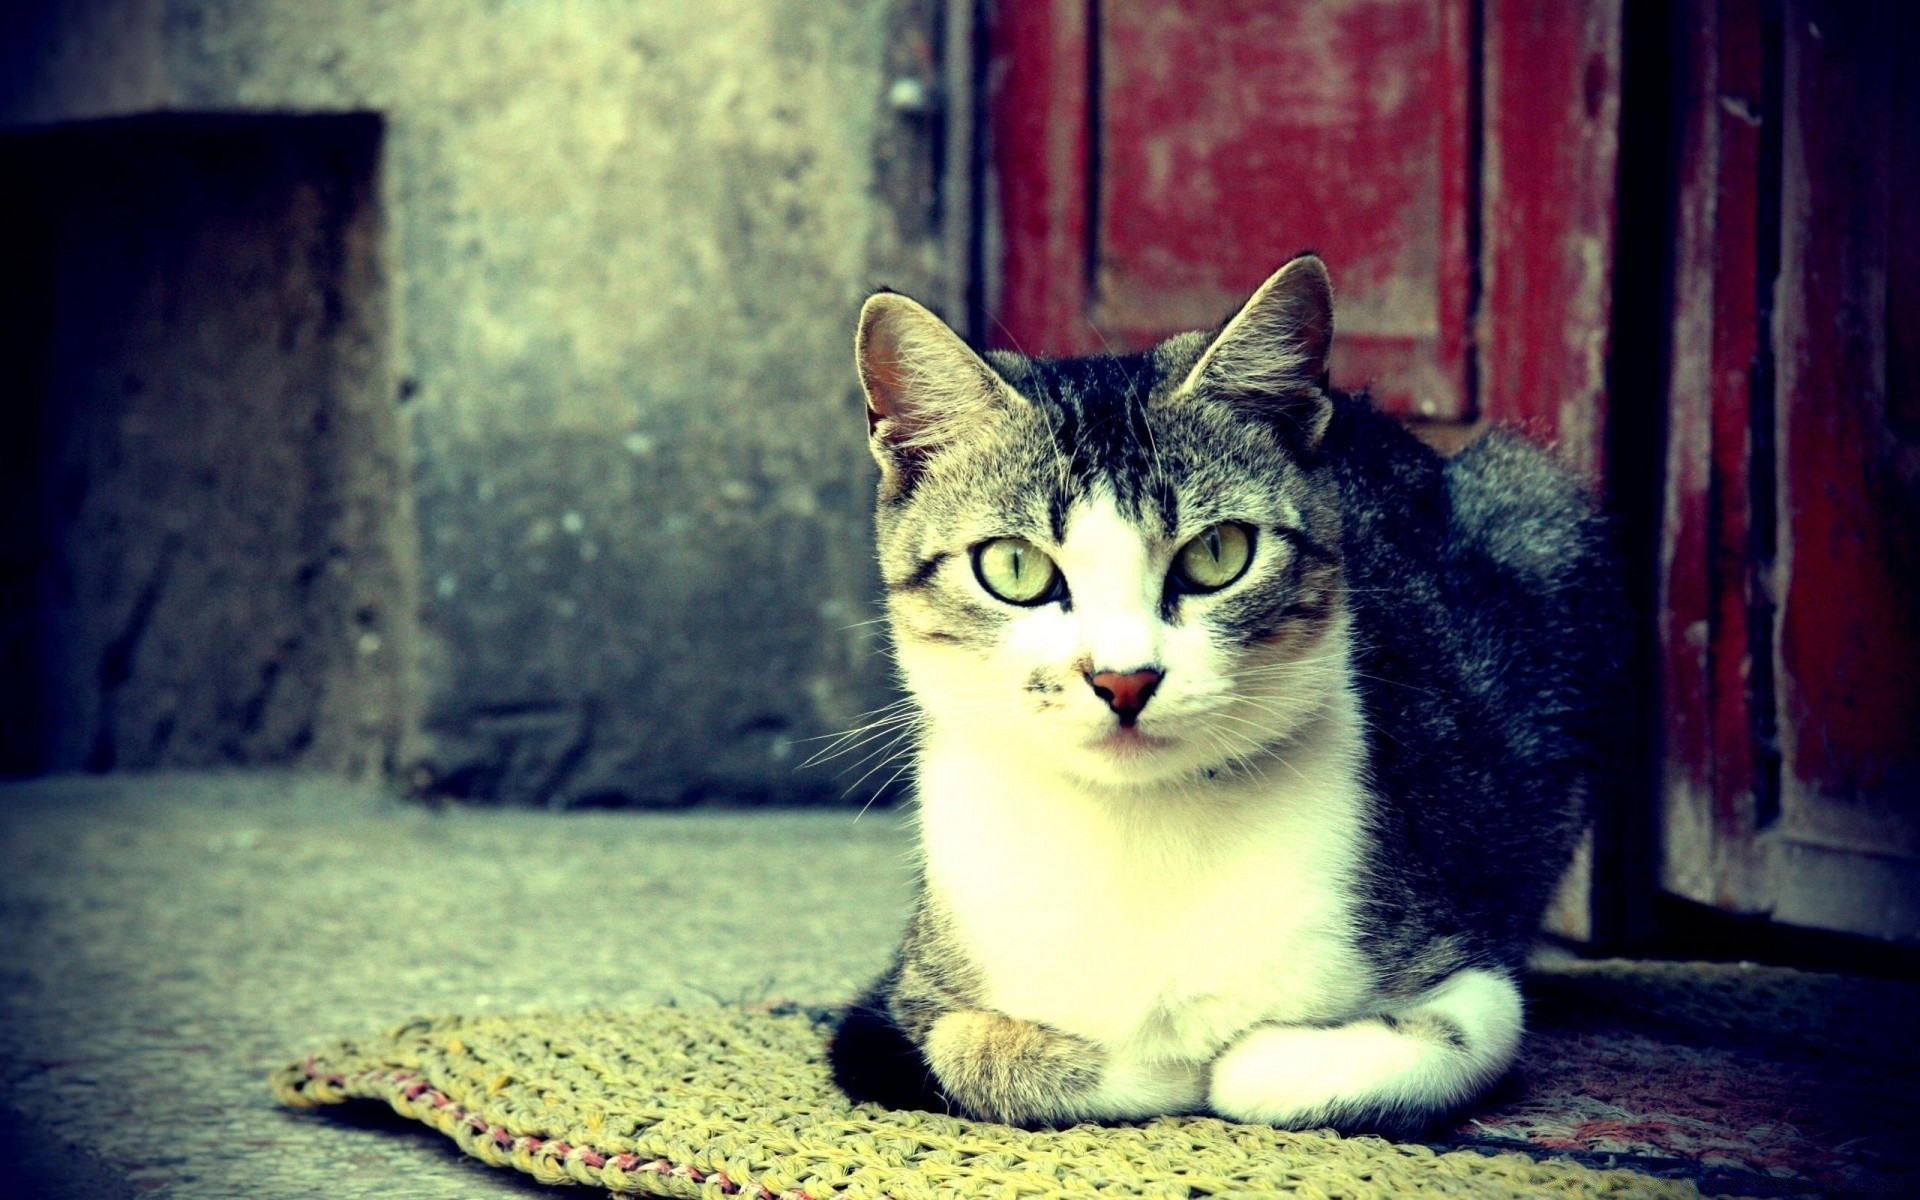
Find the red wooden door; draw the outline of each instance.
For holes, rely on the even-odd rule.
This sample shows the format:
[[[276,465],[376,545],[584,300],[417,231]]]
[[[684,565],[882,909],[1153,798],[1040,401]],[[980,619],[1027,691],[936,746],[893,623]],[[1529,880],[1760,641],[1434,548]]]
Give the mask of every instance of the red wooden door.
[[[1600,466],[1619,63],[1618,0],[1536,4],[1505,0],[1342,0],[1318,3],[1235,0],[1033,0],[996,6],[991,24],[990,103],[993,233],[988,342],[1040,355],[1138,347],[1174,331],[1215,325],[1282,261],[1304,248],[1321,252],[1335,275],[1339,327],[1333,372],[1341,387],[1369,387],[1384,407],[1417,420],[1465,425],[1481,417],[1529,424],[1582,466]]]
[[[1664,887],[1687,899],[1795,924],[1920,942],[1920,416],[1920,232],[1902,206],[1920,183],[1920,77],[1902,67],[1920,47],[1920,18],[1912,5],[1867,6],[1791,0],[1778,10],[1757,0],[1694,0],[1691,7],[1665,526],[1661,649],[1665,692]]]

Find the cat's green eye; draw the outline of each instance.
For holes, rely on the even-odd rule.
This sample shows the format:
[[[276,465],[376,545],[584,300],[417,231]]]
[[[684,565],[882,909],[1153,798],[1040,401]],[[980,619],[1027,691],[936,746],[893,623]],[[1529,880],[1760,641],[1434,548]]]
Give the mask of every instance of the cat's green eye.
[[[1247,526],[1233,522],[1221,522],[1209,527],[1184,545],[1176,554],[1172,574],[1182,590],[1199,593],[1216,591],[1234,582],[1245,572],[1252,558],[1253,534]]]
[[[1049,556],[1025,539],[1010,537],[985,542],[975,547],[972,556],[976,577],[987,591],[998,598],[1016,605],[1031,606],[1048,602],[1056,598],[1060,577],[1059,569]]]

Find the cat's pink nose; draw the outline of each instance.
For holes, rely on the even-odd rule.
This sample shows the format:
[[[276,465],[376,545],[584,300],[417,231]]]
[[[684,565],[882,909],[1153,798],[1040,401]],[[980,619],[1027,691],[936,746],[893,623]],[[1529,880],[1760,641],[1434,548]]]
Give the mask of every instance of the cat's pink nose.
[[[1097,695],[1108,703],[1118,716],[1123,726],[1131,726],[1150,699],[1162,677],[1160,672],[1150,669],[1140,669],[1129,672],[1098,672],[1089,677],[1090,684]]]

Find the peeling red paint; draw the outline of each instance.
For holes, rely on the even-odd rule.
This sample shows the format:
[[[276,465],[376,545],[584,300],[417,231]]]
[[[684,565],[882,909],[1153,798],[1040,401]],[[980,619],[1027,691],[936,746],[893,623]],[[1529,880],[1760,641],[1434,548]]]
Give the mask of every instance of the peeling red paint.
[[[1705,903],[1720,903],[1726,878],[1751,872],[1742,840],[1753,833],[1754,754],[1748,705],[1750,530],[1750,375],[1759,349],[1756,320],[1760,128],[1751,115],[1762,109],[1761,0],[1696,0],[1689,18],[1684,70],[1691,85],[1682,119],[1679,229],[1675,261],[1674,310],[1659,634],[1663,681],[1666,864],[1663,883],[1668,889]]]
[[[1090,44],[1086,2],[1034,1],[996,5],[991,23],[988,74],[993,208],[1001,252],[989,291],[988,344],[1034,354],[1061,355],[1092,352],[1101,343],[1086,319],[1089,283],[1086,259],[1086,218],[1088,213]]]
[[[1776,328],[1779,375],[1780,520],[1778,658],[1783,824],[1788,832],[1873,852],[1920,856],[1920,517],[1920,446],[1893,429],[1892,414],[1914,400],[1888,395],[1890,243],[1917,236],[1906,206],[1920,180],[1916,145],[1895,143],[1897,112],[1912,138],[1911,111],[1920,101],[1912,69],[1894,55],[1895,41],[1915,42],[1919,27],[1908,5],[1871,8],[1808,2],[1786,6],[1785,84],[1790,115],[1785,131],[1782,202],[1782,272]]]
[[[1485,7],[1482,305],[1478,323],[1480,406],[1493,422],[1525,427],[1537,437],[1554,442],[1565,461],[1597,475],[1604,469],[1605,376],[1615,216],[1621,22],[1619,0],[1571,0],[1545,5],[1527,0],[1487,0]]]

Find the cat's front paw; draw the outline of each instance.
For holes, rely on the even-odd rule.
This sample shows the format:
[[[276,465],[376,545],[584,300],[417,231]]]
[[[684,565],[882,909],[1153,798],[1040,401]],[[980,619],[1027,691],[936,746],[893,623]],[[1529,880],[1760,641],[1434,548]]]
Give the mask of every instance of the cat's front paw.
[[[1511,977],[1502,972],[1476,969],[1461,971],[1425,992],[1419,1002],[1402,1010],[1331,1027],[1261,1025],[1249,1031],[1215,1061],[1209,1087],[1209,1108],[1229,1119],[1294,1128],[1331,1126],[1343,1131],[1412,1136],[1480,1095],[1508,1069],[1518,1049],[1523,1026],[1521,995]]]
[[[969,1116],[1024,1126],[1070,1119],[1078,1114],[1085,1097],[1099,1084],[1107,1056],[1103,1050],[1084,1039],[1033,1023],[986,1010],[961,1010],[944,1014],[931,1025],[923,1051],[945,1094]]]
[[[1402,1131],[1413,1096],[1395,1094],[1395,1086],[1414,1066],[1415,1050],[1381,1023],[1369,1021],[1334,1027],[1262,1026],[1251,1031],[1215,1060],[1209,1084],[1208,1108],[1226,1119],[1291,1129],[1334,1127],[1346,1132]]]

